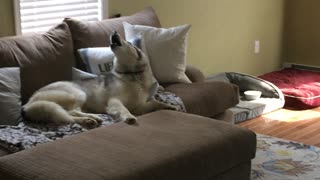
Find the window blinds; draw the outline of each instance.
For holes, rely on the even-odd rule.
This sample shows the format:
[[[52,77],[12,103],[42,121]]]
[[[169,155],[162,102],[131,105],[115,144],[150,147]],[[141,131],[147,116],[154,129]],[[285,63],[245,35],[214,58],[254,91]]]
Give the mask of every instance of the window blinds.
[[[96,21],[102,19],[102,0],[18,0],[15,4],[17,18],[16,16],[16,24],[18,33],[43,32],[60,23],[63,19],[67,17],[71,17],[76,19],[88,21]]]

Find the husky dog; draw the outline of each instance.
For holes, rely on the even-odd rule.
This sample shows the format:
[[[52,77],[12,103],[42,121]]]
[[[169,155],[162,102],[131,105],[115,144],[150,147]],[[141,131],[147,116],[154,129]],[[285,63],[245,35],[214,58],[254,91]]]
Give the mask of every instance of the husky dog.
[[[176,110],[175,106],[170,105],[157,101],[153,97],[158,88],[158,84],[153,75],[150,66],[148,58],[140,49],[126,41],[115,31],[110,37],[111,49],[115,56],[114,61],[114,65],[110,74],[103,77],[70,82],[61,81],[50,84],[38,90],[23,107],[23,113],[25,118],[29,121],[33,122],[54,123],[58,124],[63,123],[77,123],[86,125],[95,126],[104,121],[95,113],[106,113],[110,115],[117,121],[124,121],[131,125],[137,121],[135,115],[139,115],[160,109],[167,109]]]

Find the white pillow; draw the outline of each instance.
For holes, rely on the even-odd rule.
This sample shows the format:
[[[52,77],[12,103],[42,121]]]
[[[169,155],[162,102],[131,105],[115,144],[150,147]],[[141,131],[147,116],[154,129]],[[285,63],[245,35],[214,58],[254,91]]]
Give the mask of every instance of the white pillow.
[[[87,71],[90,73],[98,75],[104,75],[110,73],[113,67],[114,54],[113,53],[110,47],[92,47],[90,48],[85,48],[79,49],[77,50],[81,58],[86,66]],[[141,39],[141,35],[137,35],[136,37],[129,40],[128,41],[133,44],[137,46],[139,48],[143,48],[145,49],[143,40]]]
[[[78,52],[81,58],[84,62],[86,65],[87,71],[93,74],[102,75],[100,74],[105,74],[109,73],[112,69],[113,65],[113,61],[114,55],[110,48],[111,47],[93,47],[91,48],[86,48],[78,49]]]
[[[72,70],[72,80],[80,80],[94,78],[98,77],[98,75],[82,71],[83,70],[78,69],[73,67]]]
[[[150,63],[153,73],[157,80],[161,83],[191,83],[191,82],[185,73],[186,67],[186,59],[187,37],[191,25],[185,25],[169,28],[168,29],[162,28],[158,28],[140,25],[132,25],[128,23],[124,22],[124,27],[126,39],[132,39],[140,35],[144,38],[145,47],[150,59]]]

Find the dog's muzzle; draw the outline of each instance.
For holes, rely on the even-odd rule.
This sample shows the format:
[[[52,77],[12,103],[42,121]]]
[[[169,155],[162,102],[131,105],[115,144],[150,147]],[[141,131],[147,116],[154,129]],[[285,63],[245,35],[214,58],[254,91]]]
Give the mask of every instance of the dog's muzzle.
[[[114,49],[115,47],[122,46],[120,36],[115,30],[110,37],[110,45],[111,49]]]

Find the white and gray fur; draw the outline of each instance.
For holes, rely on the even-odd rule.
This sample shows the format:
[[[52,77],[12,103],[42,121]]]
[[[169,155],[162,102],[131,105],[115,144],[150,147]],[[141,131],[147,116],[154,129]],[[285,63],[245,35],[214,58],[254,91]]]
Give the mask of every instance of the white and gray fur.
[[[101,78],[92,78],[73,82],[61,81],[50,84],[38,90],[23,107],[23,113],[26,119],[33,122],[54,123],[58,124],[63,123],[77,123],[96,126],[103,120],[95,113],[106,113],[112,116],[115,120],[124,121],[130,124],[136,122],[136,115],[141,115],[153,111],[161,109],[167,109],[176,110],[175,106],[169,105],[155,100],[153,96],[156,92],[158,88],[158,84],[153,75],[149,63],[148,57],[138,48],[139,42],[132,44],[124,40],[118,33],[114,32],[110,37],[111,44],[111,48],[115,56],[114,61],[114,65],[111,73]]]

